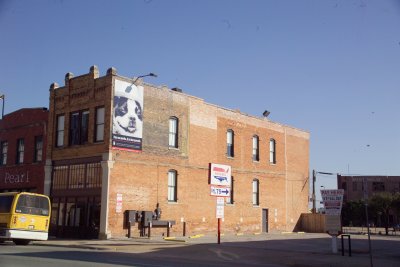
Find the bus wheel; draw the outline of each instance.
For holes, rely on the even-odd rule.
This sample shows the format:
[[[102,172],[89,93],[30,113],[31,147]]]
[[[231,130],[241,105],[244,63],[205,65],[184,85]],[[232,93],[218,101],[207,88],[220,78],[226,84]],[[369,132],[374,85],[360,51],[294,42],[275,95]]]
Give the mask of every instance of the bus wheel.
[[[30,240],[24,239],[13,239],[13,242],[17,245],[28,245],[30,242]]]

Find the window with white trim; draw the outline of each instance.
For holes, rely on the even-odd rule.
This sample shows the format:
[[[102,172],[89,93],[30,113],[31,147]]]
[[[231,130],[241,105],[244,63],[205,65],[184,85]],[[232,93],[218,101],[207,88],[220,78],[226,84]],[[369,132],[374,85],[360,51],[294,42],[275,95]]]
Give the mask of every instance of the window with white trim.
[[[23,140],[22,138],[17,140],[17,147],[16,162],[17,164],[21,164],[24,163],[24,138]]]
[[[177,171],[175,170],[171,170],[169,171],[168,172],[168,201],[171,202],[177,202]]]
[[[228,130],[227,131],[227,157],[234,157],[234,131],[230,129]]]
[[[57,116],[57,123],[56,140],[56,147],[62,147],[64,144],[64,131],[65,117],[64,115],[61,115]]]
[[[270,143],[269,144],[270,148],[269,152],[270,150],[270,160],[269,158],[270,163],[275,164],[276,162],[276,141],[274,139],[270,139]]]
[[[259,137],[256,135],[254,135],[252,139],[252,157],[253,161],[259,161]]]
[[[178,148],[178,118],[174,117],[170,117],[169,122],[169,147],[176,148]]]
[[[105,108],[103,107],[100,107],[96,108],[96,116],[95,135],[95,142],[105,141],[104,140],[104,126]]]
[[[6,141],[2,141],[1,144],[0,165],[6,165],[7,163],[8,144],[8,142]]]
[[[259,204],[259,180],[257,179],[253,179],[252,184],[252,203],[254,206],[258,206]]]
[[[42,161],[43,147],[43,136],[36,136],[35,139],[35,145],[34,158],[34,162],[40,162]]]

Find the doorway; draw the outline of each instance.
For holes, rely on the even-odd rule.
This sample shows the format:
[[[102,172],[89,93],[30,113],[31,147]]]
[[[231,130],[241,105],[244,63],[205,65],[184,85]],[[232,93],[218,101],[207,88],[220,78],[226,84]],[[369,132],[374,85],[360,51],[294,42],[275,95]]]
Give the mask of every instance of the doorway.
[[[268,209],[262,209],[262,232],[268,233]]]

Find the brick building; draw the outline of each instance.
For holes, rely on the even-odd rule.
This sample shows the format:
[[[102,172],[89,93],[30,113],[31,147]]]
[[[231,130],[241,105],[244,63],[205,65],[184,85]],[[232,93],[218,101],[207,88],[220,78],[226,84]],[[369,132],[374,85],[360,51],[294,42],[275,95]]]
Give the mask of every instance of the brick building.
[[[383,192],[389,192],[391,193],[400,192],[400,176],[359,176],[361,175],[354,176],[338,175],[337,177],[338,189],[344,189],[344,201],[353,201],[360,200],[364,198],[364,179],[367,183],[367,193],[370,198],[374,193]]]
[[[47,108],[24,108],[5,115],[0,121],[0,192],[19,191],[42,193],[44,192],[44,165],[46,154],[45,148],[46,144],[47,126],[48,112]]]
[[[308,211],[309,133],[271,121],[266,118],[252,116],[206,103],[202,99],[185,94],[180,89],[155,86],[145,83],[140,79],[130,79],[119,76],[114,68],[110,68],[105,76],[100,77],[97,67],[93,66],[88,74],[76,77],[69,73],[65,76],[65,85],[61,87],[54,83],[50,86],[49,123],[46,168],[46,182],[53,201],[51,231],[57,235],[69,235],[76,232],[81,236],[97,236],[104,238],[127,236],[128,230],[124,222],[124,210],[152,211],[159,207],[162,219],[177,222],[170,231],[177,235],[182,234],[184,226],[187,234],[210,232],[216,231],[216,197],[210,195],[210,180],[211,166],[219,166],[230,173],[229,182],[230,197],[225,198],[224,217],[221,230],[228,232],[290,231],[294,229],[302,213]],[[166,232],[163,228],[154,230],[155,235]],[[132,235],[138,234],[135,227]]]

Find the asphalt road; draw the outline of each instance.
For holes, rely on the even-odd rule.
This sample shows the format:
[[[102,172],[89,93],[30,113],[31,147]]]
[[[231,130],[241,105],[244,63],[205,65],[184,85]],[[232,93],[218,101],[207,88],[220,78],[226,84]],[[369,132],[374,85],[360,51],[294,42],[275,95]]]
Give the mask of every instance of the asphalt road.
[[[74,243],[57,242],[37,243],[27,246],[16,246],[11,243],[0,244],[0,266],[25,266],[38,266],[42,267],[53,266],[61,267],[102,266],[145,266],[149,267],[168,266],[188,266],[192,267],[201,266],[259,266],[274,267],[291,266],[295,267],[308,266],[370,266],[367,240],[365,236],[358,236],[352,237],[352,243],[353,253],[352,257],[342,256],[340,252],[332,255],[330,237],[325,235],[302,235],[288,236],[280,235],[270,236],[244,237],[228,240],[219,245],[212,242],[208,242],[207,238],[197,240],[187,243],[174,243],[168,242],[146,243],[123,241],[97,241],[85,242],[91,247],[70,247]],[[373,266],[377,267],[381,266],[385,267],[400,266],[400,238],[373,237]]]

